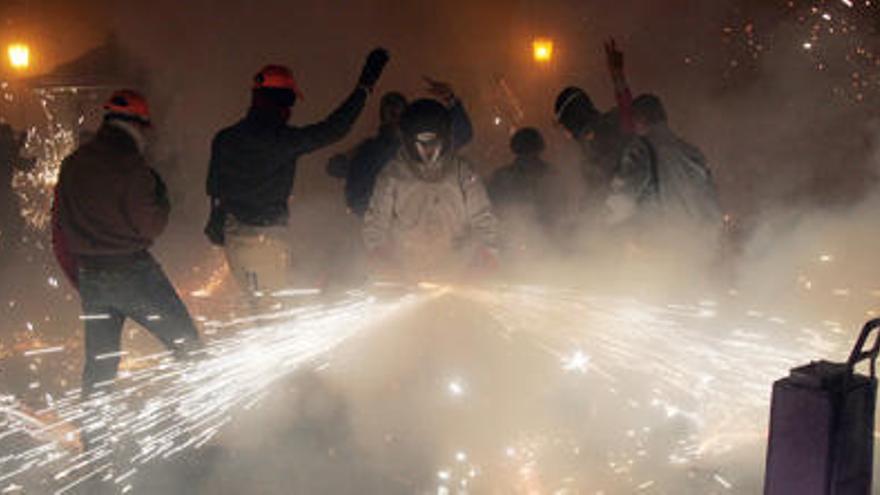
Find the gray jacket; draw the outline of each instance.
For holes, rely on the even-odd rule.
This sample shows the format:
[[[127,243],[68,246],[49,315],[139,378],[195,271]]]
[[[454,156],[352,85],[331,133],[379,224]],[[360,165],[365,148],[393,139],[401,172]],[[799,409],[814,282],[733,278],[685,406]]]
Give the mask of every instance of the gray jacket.
[[[659,124],[652,127],[644,137],[633,139],[625,149],[611,184],[611,193],[608,202],[611,212],[611,223],[618,223],[634,216],[640,217],[661,215],[666,218],[672,217],[706,224],[720,224],[722,215],[717,195],[716,187],[705,157],[699,149],[676,136],[666,125]]]
[[[447,260],[464,255],[470,248],[481,246],[494,251],[498,246],[498,227],[483,182],[466,161],[454,155],[443,156],[439,171],[423,172],[421,163],[410,159],[405,149],[401,149],[397,156],[380,173],[365,217],[363,235],[368,250],[388,250],[405,264],[425,264],[418,261],[430,261],[432,265],[438,265]]]

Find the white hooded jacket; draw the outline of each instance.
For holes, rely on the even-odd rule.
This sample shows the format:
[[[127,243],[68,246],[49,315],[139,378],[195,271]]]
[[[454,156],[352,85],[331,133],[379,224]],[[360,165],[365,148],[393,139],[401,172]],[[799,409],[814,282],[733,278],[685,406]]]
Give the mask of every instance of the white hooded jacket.
[[[474,247],[480,246],[495,251],[498,246],[498,227],[483,182],[466,161],[454,155],[445,155],[433,170],[422,170],[422,163],[411,159],[404,148],[386,167],[378,177],[364,221],[364,240],[368,250],[388,250],[407,266],[438,267],[470,253]]]

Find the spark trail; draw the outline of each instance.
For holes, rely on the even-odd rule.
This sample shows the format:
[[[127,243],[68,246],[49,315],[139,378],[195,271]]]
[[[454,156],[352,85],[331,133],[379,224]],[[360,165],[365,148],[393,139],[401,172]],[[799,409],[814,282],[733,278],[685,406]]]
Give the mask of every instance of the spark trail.
[[[12,398],[4,398],[0,406],[0,464],[0,492],[15,492],[32,483],[38,483],[42,492],[65,493],[97,480],[115,484],[122,493],[132,490],[131,479],[143,466],[155,461],[164,461],[207,444],[240,410],[252,408],[271,392],[272,384],[300,369],[317,366],[335,348],[383,319],[428,297],[427,292],[380,300],[364,293],[352,293],[334,304],[318,304],[225,323],[222,327],[244,327],[232,335],[212,341],[189,361],[173,361],[167,353],[137,359],[148,363],[160,358],[158,365],[137,369],[142,363],[129,362],[134,371],[122,372],[115,383],[105,385],[88,402],[80,402],[78,390],[72,390],[44,410],[34,412],[38,418],[54,418],[49,421],[33,421],[31,414],[22,414]],[[81,453],[63,446],[64,441],[73,441],[77,433],[87,436],[94,447]]]
[[[558,432],[523,432],[523,439],[511,439],[511,452],[529,452],[516,469],[542,475],[538,452],[566,448],[603,452],[609,471],[628,480],[620,483],[637,492],[651,486],[663,490],[662,478],[677,470],[706,469],[705,483],[725,490],[736,489],[723,471],[727,454],[746,448],[759,463],[763,455],[771,385],[793,366],[815,359],[843,357],[853,340],[828,322],[815,328],[799,327],[779,317],[756,311],[724,308],[712,300],[690,305],[652,304],[629,298],[601,297],[570,289],[525,285],[456,289],[455,293],[486,307],[507,338],[525,340],[557,359],[560,367],[559,383],[582,374],[586,388],[577,389],[602,410],[598,417],[604,431],[601,439],[558,436]],[[565,489],[565,483],[546,479],[541,492]],[[544,476],[554,469],[546,458]],[[486,464],[502,462],[484,459]]]

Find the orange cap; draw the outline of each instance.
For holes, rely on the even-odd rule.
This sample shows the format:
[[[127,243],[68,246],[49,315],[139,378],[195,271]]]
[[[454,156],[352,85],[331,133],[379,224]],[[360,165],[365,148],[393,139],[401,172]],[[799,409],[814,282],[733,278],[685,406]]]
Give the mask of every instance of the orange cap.
[[[262,68],[254,77],[254,89],[268,88],[281,89],[287,89],[293,91],[299,98],[303,97],[302,93],[295,80],[289,68],[285,66],[270,64]]]
[[[103,108],[109,113],[127,116],[134,118],[146,124],[150,124],[150,114],[149,107],[146,100],[141,94],[136,91],[128,89],[122,89],[114,92],[105,104]]]

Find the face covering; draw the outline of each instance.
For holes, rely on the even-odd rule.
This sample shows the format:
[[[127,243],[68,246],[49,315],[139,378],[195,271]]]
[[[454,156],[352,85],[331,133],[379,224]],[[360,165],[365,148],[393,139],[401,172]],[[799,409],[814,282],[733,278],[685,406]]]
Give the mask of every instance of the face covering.
[[[435,132],[423,132],[416,135],[412,148],[415,153],[416,168],[420,176],[427,180],[437,180],[442,176],[443,160],[442,160],[444,144],[442,139]]]
[[[438,161],[442,151],[442,142],[434,132],[424,132],[417,134],[416,139],[415,146],[421,161],[428,166],[433,166]]]

